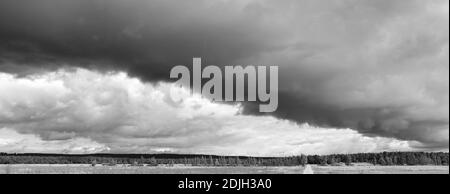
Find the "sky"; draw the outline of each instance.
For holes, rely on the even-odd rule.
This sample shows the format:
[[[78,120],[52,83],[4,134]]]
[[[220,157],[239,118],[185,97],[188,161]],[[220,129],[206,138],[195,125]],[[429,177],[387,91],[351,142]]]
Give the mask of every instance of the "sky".
[[[449,2],[445,0],[285,0],[281,1],[259,0],[191,0],[187,1],[165,0],[107,0],[39,0],[23,3],[12,0],[2,0],[0,4],[0,152],[93,153],[188,153],[267,156],[395,151],[449,151]],[[177,88],[184,98],[181,102],[173,102],[169,96],[174,80],[169,77],[171,68],[177,65],[191,66],[193,57],[201,57],[203,65],[275,65],[279,67],[279,106],[275,112],[262,114],[258,110],[258,104],[250,102],[234,103],[219,103],[210,101],[198,94],[189,95],[187,89]]]

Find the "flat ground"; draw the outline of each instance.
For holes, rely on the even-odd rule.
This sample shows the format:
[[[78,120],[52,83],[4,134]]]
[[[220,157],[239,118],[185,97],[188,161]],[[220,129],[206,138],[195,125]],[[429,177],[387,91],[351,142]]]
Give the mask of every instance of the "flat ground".
[[[30,164],[15,164],[13,165],[0,165],[0,174],[74,174],[302,174],[304,169],[303,167],[204,167],[182,166],[173,166],[169,167],[163,166],[154,167],[146,166],[125,166],[121,165],[111,166],[104,166],[98,165],[94,167],[87,165],[59,165],[51,164],[53,165]]]
[[[164,166],[152,167],[125,166],[121,165],[113,166],[104,166],[98,165],[94,167],[87,165],[62,165],[20,164],[16,164],[12,165],[0,165],[0,174],[378,174],[382,173],[393,174],[449,174],[449,166],[374,166],[366,165],[344,166],[326,166],[308,165],[306,168],[298,166],[294,167],[204,167],[176,166],[168,167]]]
[[[449,174],[449,166],[384,166],[362,165],[356,165],[354,166],[311,166],[315,174]]]

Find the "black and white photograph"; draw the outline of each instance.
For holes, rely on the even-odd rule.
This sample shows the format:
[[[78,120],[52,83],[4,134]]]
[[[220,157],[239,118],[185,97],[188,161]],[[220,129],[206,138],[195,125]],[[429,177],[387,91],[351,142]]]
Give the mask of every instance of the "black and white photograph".
[[[177,189],[199,189],[206,191],[221,188],[236,189],[269,189],[281,181],[263,178],[239,179],[239,176],[288,174],[302,176],[319,176],[312,174],[449,174],[449,0],[57,0],[0,0],[0,174],[108,174],[176,174],[176,182],[170,183]],[[236,175],[235,179],[224,179],[217,183],[207,179],[192,180],[190,175]]]

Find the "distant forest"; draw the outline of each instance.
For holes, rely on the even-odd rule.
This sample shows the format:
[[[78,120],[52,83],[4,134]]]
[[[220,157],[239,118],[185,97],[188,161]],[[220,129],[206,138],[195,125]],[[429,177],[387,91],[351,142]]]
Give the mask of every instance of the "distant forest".
[[[163,154],[85,154],[81,155],[67,154],[54,154],[18,153],[0,153],[0,164],[79,164],[104,165],[112,165],[127,164],[139,166],[154,166],[162,164],[169,165],[175,165],[180,164],[196,166],[294,166],[310,164],[327,165],[352,165],[352,163],[370,163],[376,165],[449,165],[449,153],[439,152],[434,152],[430,153],[424,152],[385,152],[381,153],[336,154],[330,155],[305,155],[285,157],[255,157],[233,156],[199,155]]]

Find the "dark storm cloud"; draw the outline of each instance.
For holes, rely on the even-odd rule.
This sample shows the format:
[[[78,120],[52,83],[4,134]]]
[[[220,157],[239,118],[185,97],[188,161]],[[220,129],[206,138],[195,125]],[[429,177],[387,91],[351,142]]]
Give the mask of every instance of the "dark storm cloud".
[[[319,126],[351,128],[369,136],[385,136],[408,140],[418,140],[432,147],[448,147],[448,1],[443,0],[417,1],[392,0],[288,1],[233,1],[229,0],[211,1],[202,0],[186,1],[99,1],[75,1],[59,0],[17,1],[4,0],[0,2],[0,70],[8,72],[30,73],[61,66],[79,66],[98,69],[121,69],[146,81],[168,80],[170,68],[176,65],[190,65],[192,57],[202,57],[207,64],[220,65],[280,65],[280,104],[275,116],[301,122],[308,122]],[[249,114],[258,114],[251,104],[245,104],[245,111]]]
[[[2,1],[0,17],[1,26],[0,35],[3,60],[14,60],[22,64],[33,64],[40,63],[46,66],[49,61],[57,64],[63,62],[68,63],[89,65],[103,63],[127,70],[147,80],[167,79],[171,66],[188,63],[193,56],[207,56],[209,63],[221,63],[229,64],[235,59],[261,52],[269,46],[266,42],[260,41],[271,30],[265,32],[257,31],[257,23],[252,23],[256,16],[249,16],[232,6],[224,3],[220,4],[208,5],[207,1],[105,1],[64,1],[43,0],[24,3],[15,1]]]

